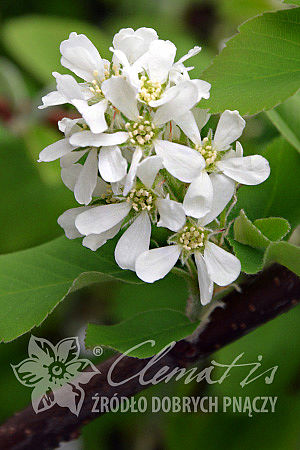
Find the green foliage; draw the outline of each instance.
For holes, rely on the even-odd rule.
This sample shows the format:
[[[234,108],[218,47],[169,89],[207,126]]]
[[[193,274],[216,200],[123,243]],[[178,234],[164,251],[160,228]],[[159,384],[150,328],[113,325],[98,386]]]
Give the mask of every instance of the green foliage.
[[[258,218],[275,217],[283,217],[288,221],[293,229],[300,223],[300,185],[299,181],[300,161],[300,157],[296,150],[287,142],[282,138],[276,138],[267,148],[263,155],[270,162],[271,172],[270,177],[262,184],[255,186],[242,186],[238,191],[238,201],[236,206],[233,211],[232,217],[235,217],[242,208],[252,222]]]
[[[277,262],[285,266],[299,275],[300,275],[300,248],[293,245],[287,242],[279,242],[288,232],[290,228],[288,222],[282,218],[273,218],[259,219],[252,223],[247,217],[242,209],[234,224],[234,240],[231,235],[228,239],[234,250],[236,256],[240,259],[243,271],[250,274],[260,271],[264,265],[270,262]]]
[[[290,230],[290,226],[287,220],[282,218],[274,217],[269,217],[271,218],[258,219],[254,221],[255,227],[261,231],[265,237],[266,237],[271,241],[277,241],[283,239]]]
[[[112,280],[120,280],[128,282],[138,282],[136,276],[131,272],[121,270],[114,260],[112,253],[117,240],[112,240],[103,247],[100,252],[95,253],[83,247],[79,240],[71,241],[62,237],[45,244],[34,248],[19,252],[0,256],[0,305],[1,309],[0,330],[0,339],[6,342],[14,339],[41,323],[47,316],[67,294],[90,284]]]
[[[234,236],[237,241],[243,244],[249,245],[255,248],[266,248],[270,242],[257,227],[254,226],[245,214],[243,210],[241,210],[240,214],[237,218],[234,223]]]
[[[272,122],[286,140],[292,145],[300,152],[300,131],[299,127],[300,107],[300,92],[274,109],[266,112],[267,115]]]
[[[57,17],[37,16],[25,16],[12,19],[6,23],[2,30],[4,43],[6,48],[16,60],[30,73],[36,77],[40,82],[49,84],[51,80],[51,72],[56,71],[61,72],[60,57],[59,47],[62,40],[67,39],[70,33],[74,31],[86,34],[98,49],[101,55],[106,58],[112,56],[109,51],[110,39],[97,28],[93,26],[77,20]],[[68,72],[65,68],[64,73]]]
[[[156,354],[170,342],[180,340],[193,332],[198,324],[191,323],[185,315],[178,311],[167,309],[159,309],[138,314],[119,324],[110,326],[90,324],[88,325],[86,337],[86,345],[89,347],[100,345],[108,346],[121,352],[125,352],[132,348],[149,340],[154,340],[153,345],[150,343],[143,345],[132,351],[129,355],[134,357],[145,358]]]
[[[233,249],[234,253],[241,262],[241,271],[250,274],[254,274],[262,270],[264,263],[264,251],[252,247],[244,244],[242,244],[233,239],[234,238],[229,237],[228,240]]]
[[[142,283],[133,287],[132,285],[123,283],[118,285],[118,289],[112,301],[113,314],[116,322],[124,321],[136,314],[152,310],[167,308],[183,312],[184,314],[186,306],[186,301],[188,297],[188,286],[185,279],[170,272],[165,278],[154,283]]]
[[[287,242],[274,242],[276,243],[271,243],[266,252],[265,257],[265,263],[272,262],[276,262],[287,267],[289,269],[294,272],[300,277],[300,247],[291,244]]]
[[[32,246],[54,238],[62,232],[57,223],[57,216],[74,204],[73,195],[63,185],[57,173],[50,183],[44,181],[50,179],[51,167],[37,163],[36,159],[26,151],[26,142],[20,138],[16,137],[0,126],[1,169],[0,188],[2,193],[1,210],[2,217],[6,219],[1,221],[0,253],[9,252]],[[35,127],[32,134],[37,136]],[[40,141],[39,151],[43,148]],[[39,173],[39,167],[43,173]]]
[[[210,100],[200,102],[201,107],[210,108],[211,113],[218,113],[228,109],[238,109],[241,115],[250,114],[255,114],[263,110],[269,110],[292,95],[299,89],[300,81],[299,61],[300,27],[300,9],[296,8],[274,12],[266,13],[246,22],[239,27],[239,33],[229,40],[220,54],[214,60],[211,66],[202,73],[201,77],[212,84]]]
[[[300,0],[284,0],[283,3],[291,4],[300,6]]]

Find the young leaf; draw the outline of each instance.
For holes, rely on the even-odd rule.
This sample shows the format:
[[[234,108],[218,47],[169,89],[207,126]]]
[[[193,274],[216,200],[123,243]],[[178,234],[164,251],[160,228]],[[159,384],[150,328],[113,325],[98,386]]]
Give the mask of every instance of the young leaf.
[[[266,112],[267,115],[274,125],[290,144],[294,146],[300,153],[300,133],[299,128],[300,106],[300,93],[298,93],[274,109]]]
[[[72,241],[62,237],[41,246],[15,253],[0,256],[0,307],[1,311],[0,326],[0,340],[7,342],[18,337],[41,323],[47,316],[67,294],[90,284],[114,279],[129,282],[138,282],[137,277],[131,272],[120,269],[114,261],[113,252],[116,242],[115,240],[110,241],[97,252],[93,252],[83,247],[80,240]]]
[[[284,238],[290,230],[290,226],[287,220],[277,217],[271,217],[269,218],[258,219],[253,222],[253,225],[263,233],[263,235],[271,241],[278,241]]]
[[[238,242],[230,236],[228,240],[233,249],[234,253],[241,263],[241,271],[247,274],[255,274],[263,269],[264,261],[264,251],[261,249],[257,249],[244,244]]]
[[[61,67],[59,47],[62,40],[67,39],[70,33],[75,31],[79,34],[82,33],[87,35],[98,49],[102,57],[108,58],[112,55],[109,51],[110,41],[100,30],[86,23],[72,19],[56,17],[34,16],[25,16],[12,19],[5,24],[2,30],[5,47],[12,55],[28,72],[32,74],[41,82],[49,84],[53,79],[50,74],[54,71],[67,73],[68,71]]]
[[[200,101],[200,107],[209,108],[211,113],[217,113],[222,112],[226,109],[239,110],[240,114],[255,114],[263,110],[267,110],[272,108],[294,94],[299,89],[300,81],[300,72],[299,68],[300,60],[299,48],[300,44],[300,7],[284,10],[265,13],[246,22],[239,27],[239,33],[229,40],[220,54],[213,61],[211,65],[202,73],[201,78],[210,82],[212,86],[210,100]]]
[[[271,243],[267,250],[265,254],[265,263],[272,262],[276,262],[285,266],[290,270],[294,272],[300,277],[300,248],[287,242],[283,241],[284,242],[277,242]]]
[[[255,226],[252,223],[247,217],[244,211],[242,209],[239,216],[236,219],[234,223],[234,238],[240,243],[256,248],[261,249],[259,248],[265,249],[270,243],[269,239],[265,237],[259,229]]]
[[[154,346],[147,342],[128,354],[131,356],[142,358],[150,357],[157,353],[169,343],[183,338],[190,334],[194,331],[198,324],[191,323],[187,317],[180,312],[169,309],[159,309],[138,314],[123,322],[112,326],[89,324],[86,333],[86,346],[91,347],[99,345],[107,346],[124,353],[133,347],[150,340],[155,341]]]

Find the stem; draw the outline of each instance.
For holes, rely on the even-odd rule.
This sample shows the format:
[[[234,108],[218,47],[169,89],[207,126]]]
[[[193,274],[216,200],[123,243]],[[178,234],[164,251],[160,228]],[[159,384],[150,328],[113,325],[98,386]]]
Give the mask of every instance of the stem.
[[[60,442],[74,439],[79,436],[81,427],[90,421],[95,419],[104,412],[92,412],[93,402],[92,398],[96,393],[100,398],[104,396],[110,399],[116,394],[120,397],[130,397],[151,386],[151,383],[140,383],[136,375],[144,369],[147,370],[147,380],[155,379],[160,369],[168,367],[170,372],[179,367],[185,367],[208,356],[231,342],[235,341],[256,328],[282,314],[298,304],[300,297],[300,282],[297,276],[284,267],[277,265],[273,265],[242,285],[242,293],[232,291],[222,299],[224,306],[213,310],[210,315],[206,325],[195,334],[193,341],[185,340],[179,341],[171,351],[149,366],[149,359],[142,359],[125,356],[118,364],[114,371],[114,381],[119,381],[120,385],[116,387],[109,384],[107,378],[108,371],[119,356],[119,354],[97,366],[99,374],[92,378],[90,382],[84,385],[85,397],[79,417],[77,417],[66,408],[55,406],[38,414],[34,413],[31,405],[11,418],[0,427],[1,450],[47,450],[56,448]],[[122,380],[128,380],[125,384]]]
[[[200,302],[200,294],[198,282],[198,275],[196,266],[191,257],[186,262],[190,274],[190,278],[188,281],[188,286],[190,294],[189,298],[187,300],[186,313],[190,320],[193,322],[199,321],[201,316],[202,310],[202,306]]]

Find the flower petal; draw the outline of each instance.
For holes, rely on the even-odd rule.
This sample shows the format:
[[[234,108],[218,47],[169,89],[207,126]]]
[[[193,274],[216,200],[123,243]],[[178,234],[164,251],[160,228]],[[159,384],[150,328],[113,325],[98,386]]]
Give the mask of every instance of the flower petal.
[[[195,150],[183,145],[167,141],[159,140],[155,140],[155,149],[156,153],[162,160],[164,167],[175,177],[184,182],[191,182],[197,177],[198,177],[201,171],[205,166],[204,158]]]
[[[63,75],[56,72],[54,72],[52,73],[56,80],[58,92],[70,102],[74,99],[84,99],[84,98],[81,87],[80,86],[72,75]]]
[[[33,387],[42,380],[47,379],[48,374],[49,376],[48,368],[43,366],[43,364],[38,360],[29,358],[25,360],[16,365],[10,364],[13,370],[16,377],[20,383],[27,387]]]
[[[109,79],[103,82],[101,88],[107,100],[108,100],[112,103],[114,107],[121,111],[128,119],[133,120],[137,120],[139,114],[137,106],[137,90],[127,81],[123,78],[114,76]]]
[[[196,87],[198,91],[197,104],[202,98],[207,99],[211,96],[210,95],[211,84],[203,80],[197,79],[193,79],[195,80],[191,80],[191,81]]]
[[[193,48],[188,51],[188,53],[187,53],[178,60],[176,64],[178,64],[182,63],[198,54],[201,50],[201,47],[199,46],[194,46]]]
[[[268,162],[265,158],[260,155],[251,155],[253,156],[231,158],[224,160],[222,160],[217,163],[217,167],[224,172],[224,174],[236,181],[243,184],[250,185],[255,185],[259,184],[263,182],[269,177],[270,173],[270,167]]]
[[[105,112],[107,108],[108,103],[106,99],[90,106],[88,105],[87,101],[83,100],[73,100],[73,104],[82,115],[82,116],[93,133],[101,133],[105,131],[108,127],[105,118]]]
[[[62,55],[61,62],[62,65],[72,71],[81,78],[85,79],[87,81],[91,81],[95,78],[94,71],[98,70],[98,77],[101,79],[104,73],[103,61],[99,54],[99,52],[89,39],[85,35],[72,32],[68,39],[63,41],[60,46],[60,51]]]
[[[119,147],[115,146],[109,146],[101,149],[99,155],[99,171],[101,176],[105,181],[110,182],[115,182],[119,181],[126,175],[127,171],[127,165],[128,165],[127,161],[123,156]]]
[[[60,158],[60,164],[61,168],[68,168],[70,167],[79,161],[84,154],[89,150],[87,149],[83,150],[82,150],[69,153],[66,155]]]
[[[188,112],[182,115],[183,116],[176,117],[176,123],[187,136],[194,144],[201,144],[201,139],[199,130],[196,121],[192,112],[188,110]]]
[[[231,199],[234,193],[235,189],[235,182],[222,174],[214,173],[209,175],[212,184],[213,190],[213,199],[210,212],[200,219],[201,225],[205,226],[211,222],[223,211],[227,204]]]
[[[78,337],[77,336],[75,337],[71,337],[63,339],[57,344],[55,348],[56,354],[56,360],[65,363],[69,363],[73,361],[78,359],[80,354],[80,346]]]
[[[115,258],[118,265],[123,269],[135,270],[135,262],[138,256],[144,252],[149,249],[151,233],[151,223],[147,212],[141,212],[134,221],[124,233],[119,240],[116,246],[115,251]]]
[[[142,151],[139,147],[135,149],[131,162],[130,167],[130,168],[126,177],[124,186],[123,195],[125,196],[128,194],[132,187],[135,179],[138,165],[142,157]]]
[[[98,156],[96,150],[90,150],[90,151],[79,175],[75,185],[74,192],[75,198],[78,203],[88,205],[91,201],[93,192],[96,186],[98,173]]]
[[[151,81],[155,82],[164,83],[167,79],[171,68],[174,62],[175,57],[176,53],[176,47],[173,43],[169,41],[159,40],[155,40],[151,42],[147,56],[144,61],[145,67]]]
[[[43,338],[39,338],[31,335],[29,342],[28,348],[28,352],[29,358],[38,360],[42,364],[48,365],[55,361],[55,351],[54,347],[51,342]]]
[[[156,203],[160,217],[160,219],[156,226],[161,227],[165,227],[173,231],[179,231],[183,226],[186,220],[186,216],[182,204],[175,201],[169,199],[168,197],[164,199],[157,199]]]
[[[66,211],[57,219],[58,224],[62,227],[64,231],[67,238],[69,239],[73,239],[84,236],[78,231],[78,230],[75,225],[75,220],[77,216],[81,213],[91,208],[89,207],[80,207],[76,208],[73,208]]]
[[[152,283],[166,276],[169,271],[173,268],[177,261],[180,255],[181,251],[180,247],[177,245],[172,245],[163,247],[152,249],[143,253],[137,258],[135,268],[137,276],[145,282]]]
[[[199,252],[195,252],[194,255],[197,268],[198,275],[198,279],[200,294],[200,300],[202,305],[206,305],[207,304],[211,301],[213,293],[213,282],[210,277],[208,273],[206,264],[204,259],[201,253]]]
[[[80,132],[76,133],[70,137],[71,144],[77,146],[81,147],[92,146],[98,147],[103,146],[108,146],[117,145],[126,142],[128,139],[128,133],[124,132],[106,133],[94,134],[90,131],[85,130]]]
[[[241,264],[238,258],[216,245],[211,242],[207,242],[205,246],[204,253],[204,259],[207,266],[208,273],[213,281],[220,286],[225,286],[233,282],[239,276],[241,268]]]
[[[47,95],[42,97],[42,100],[43,104],[37,107],[40,109],[43,109],[48,107],[51,106],[61,105],[67,103],[68,101],[68,99],[59,92],[58,91],[54,91],[47,94]]]
[[[232,111],[226,110],[221,114],[216,130],[213,142],[215,149],[219,151],[224,150],[228,148],[230,144],[240,137],[242,133],[245,126],[245,121],[239,114],[237,110]]]
[[[106,231],[110,229],[124,219],[131,209],[131,205],[126,202],[121,203],[105,205],[98,206],[80,214],[78,216],[75,221],[75,224],[81,234],[85,235],[94,234],[99,234]]]
[[[61,177],[64,184],[73,192],[78,178],[83,167],[81,164],[74,164],[70,166],[62,168],[61,173]]]
[[[156,112],[154,116],[153,121],[156,125],[161,125],[173,119],[174,119],[176,123],[176,117],[180,117],[191,109],[197,103],[198,97],[198,90],[197,86],[188,80],[189,81],[184,81],[175,86],[177,90],[177,95],[172,98],[169,102],[159,107]]]
[[[158,156],[152,156],[146,158],[141,162],[138,165],[136,174],[138,177],[146,187],[151,188],[153,184],[157,174],[159,170],[163,168],[162,159]]]
[[[187,215],[197,218],[200,218],[204,216],[209,213],[212,207],[213,197],[213,187],[210,178],[206,172],[202,171],[200,175],[192,181],[186,193],[183,203],[183,207]]]
[[[39,159],[38,162],[48,162],[53,161],[71,152],[75,147],[69,143],[69,139],[65,138],[58,141],[48,146],[44,149],[43,149],[39,155]]]
[[[82,245],[88,248],[93,251],[95,251],[106,243],[107,241],[108,240],[112,238],[119,232],[122,222],[121,222],[116,225],[110,229],[102,233],[98,234],[91,234],[83,238]]]

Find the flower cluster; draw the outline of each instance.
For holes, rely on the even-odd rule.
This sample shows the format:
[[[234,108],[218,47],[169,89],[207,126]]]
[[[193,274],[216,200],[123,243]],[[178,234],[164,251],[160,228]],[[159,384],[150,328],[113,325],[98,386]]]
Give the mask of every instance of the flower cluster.
[[[201,47],[195,47],[175,63],[176,47],[172,42],[161,40],[153,29],[141,28],[137,30],[122,29],[113,37],[112,62],[105,60],[86,36],[73,33],[61,45],[61,64],[83,80],[80,84],[73,76],[53,73],[58,89],[45,96],[41,108],[69,103],[78,110],[78,119],[63,118],[58,124],[64,138],[44,149],[40,154],[39,161],[52,161],[60,158],[62,180],[82,206],[68,210],[59,217],[58,222],[69,239],[83,237],[83,245],[95,251],[107,241],[123,231],[115,249],[115,260],[121,268],[132,270],[144,281],[153,282],[165,276],[180,259],[188,267],[196,263],[202,305],[207,303],[212,299],[213,283],[224,286],[233,282],[240,274],[240,261],[221,246],[226,219],[222,221],[223,231],[218,216],[230,207],[238,183],[253,185],[263,182],[270,174],[268,162],[259,155],[243,157],[242,145],[237,140],[243,132],[245,122],[238,112],[226,110],[221,116],[215,132],[201,137],[201,130],[210,118],[207,112],[196,107],[200,100],[210,98],[210,83],[197,79],[190,80],[189,72],[193,67],[185,67],[184,62],[201,51]],[[161,226],[171,231],[166,247],[150,249],[151,230]]]

